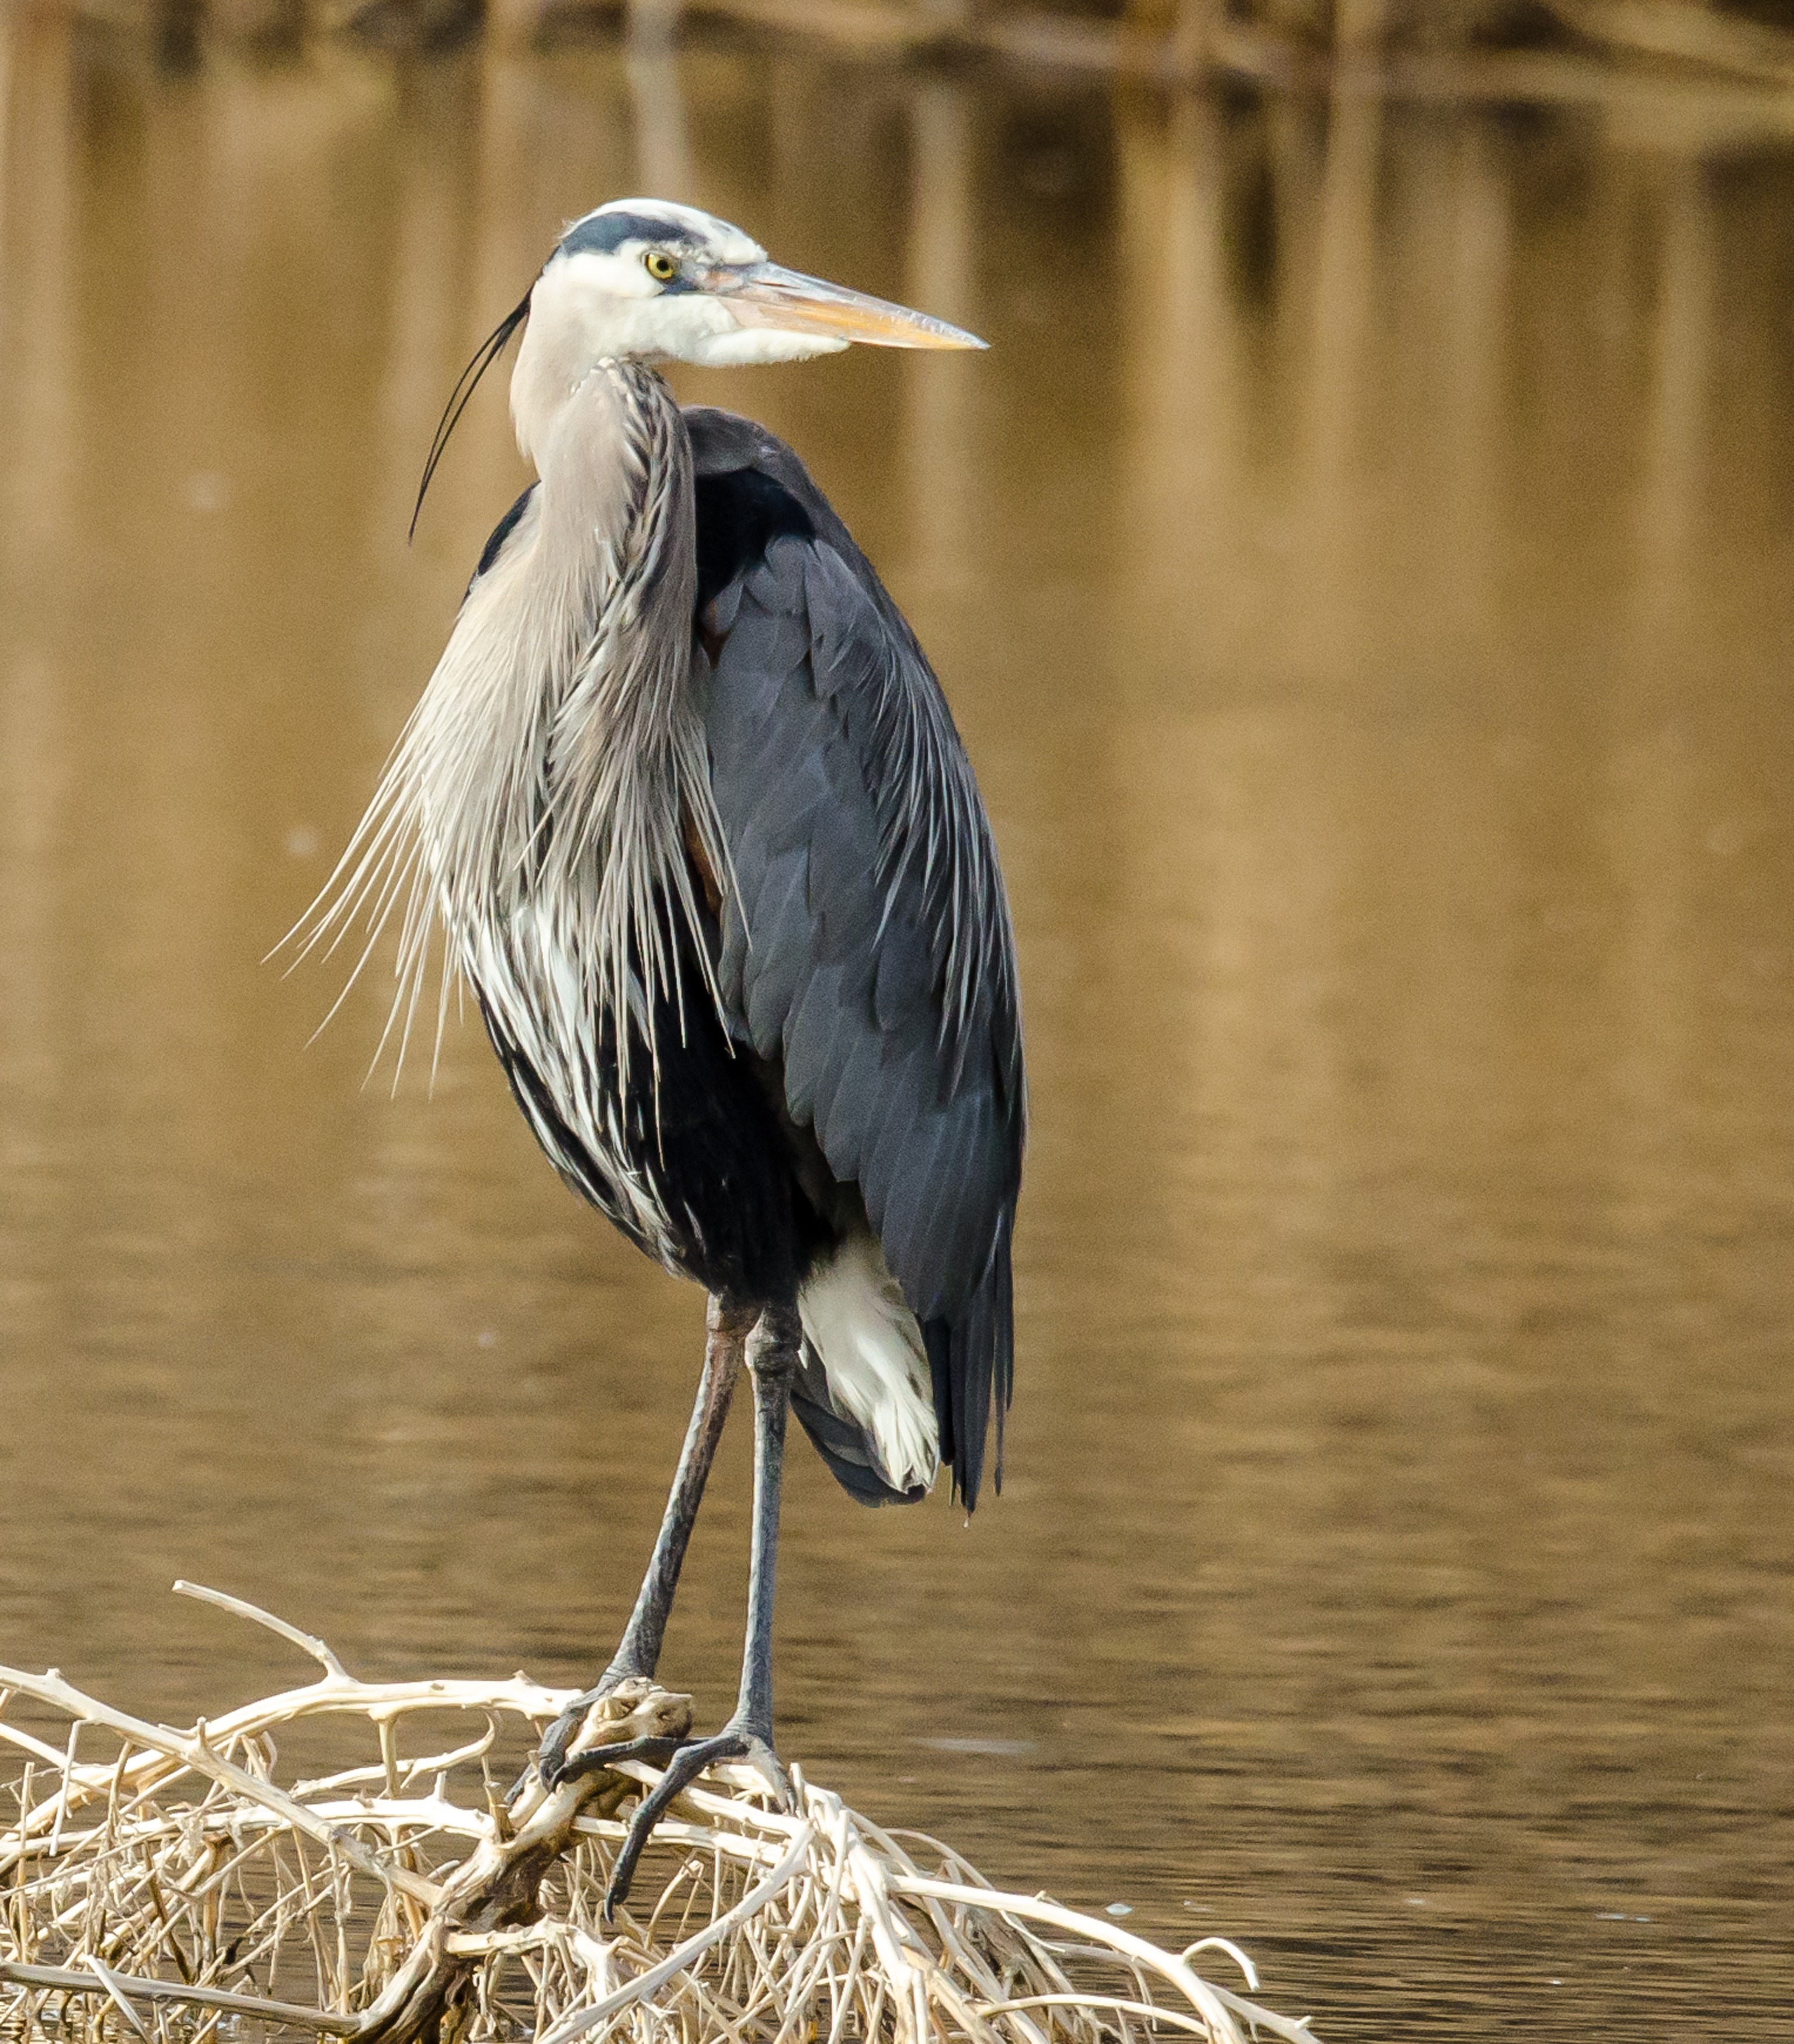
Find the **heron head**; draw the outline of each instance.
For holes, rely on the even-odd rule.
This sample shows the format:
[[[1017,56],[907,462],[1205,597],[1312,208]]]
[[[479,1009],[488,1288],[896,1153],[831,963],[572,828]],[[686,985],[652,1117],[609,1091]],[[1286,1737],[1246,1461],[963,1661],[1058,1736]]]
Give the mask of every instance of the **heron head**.
[[[973,336],[928,316],[782,267],[743,231],[704,212],[663,200],[622,199],[605,204],[568,228],[531,293],[529,337],[577,373],[603,359],[677,359],[705,366],[730,366],[793,360],[839,351],[855,341],[905,348],[973,348],[984,345]]]
[[[742,230],[700,210],[661,199],[612,200],[570,225],[555,247],[530,293],[486,339],[451,394],[427,460],[417,503],[419,509],[450,435],[478,381],[526,317],[528,323],[512,382],[512,408],[521,447],[531,454],[541,430],[592,369],[605,360],[680,360],[713,367],[789,361],[837,352],[853,343],[928,349],[982,348],[986,344],[971,334],[924,314],[780,267]]]

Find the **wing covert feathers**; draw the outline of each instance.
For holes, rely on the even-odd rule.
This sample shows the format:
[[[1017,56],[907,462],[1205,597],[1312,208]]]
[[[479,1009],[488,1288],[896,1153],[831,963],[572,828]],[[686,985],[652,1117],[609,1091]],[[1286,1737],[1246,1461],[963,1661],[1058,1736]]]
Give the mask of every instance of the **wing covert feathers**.
[[[1023,1079],[1012,936],[993,843],[969,762],[926,658],[878,578],[789,448],[747,422],[698,409],[688,412],[697,478],[701,598],[722,645],[705,703],[713,792],[734,882],[724,909],[719,988],[763,1056],[782,1062],[789,1112],[812,1128],[835,1179],[857,1187],[891,1274],[922,1327],[942,1448],[968,1508],[977,1500],[992,1404],[1001,1429],[1012,1382],[1010,1244],[1024,1137]]]

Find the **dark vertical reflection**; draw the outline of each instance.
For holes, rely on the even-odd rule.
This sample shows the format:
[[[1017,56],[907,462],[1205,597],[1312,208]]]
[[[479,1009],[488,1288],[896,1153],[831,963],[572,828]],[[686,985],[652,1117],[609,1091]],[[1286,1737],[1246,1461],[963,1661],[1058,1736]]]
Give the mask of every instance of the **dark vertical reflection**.
[[[1691,593],[1687,582],[1699,551],[1694,543],[1702,502],[1715,282],[1712,226],[1702,168],[1698,163],[1679,163],[1666,169],[1662,179],[1655,302],[1650,332],[1650,388],[1644,432],[1638,517],[1637,629],[1642,647],[1649,648],[1677,637]]]
[[[905,276],[906,301],[972,331],[979,317],[971,294],[976,257],[972,148],[974,109],[966,87],[958,82],[939,79],[923,83],[912,95],[912,178],[910,248]],[[973,493],[978,460],[974,424],[975,362],[939,362],[924,355],[912,358],[909,367],[909,419],[906,446],[912,505],[910,574],[925,586],[965,588],[978,574],[973,525],[979,509]]]
[[[1334,658],[1352,663],[1359,650],[1349,636],[1361,613],[1362,547],[1370,540],[1361,496],[1366,450],[1362,437],[1370,425],[1362,399],[1370,374],[1367,360],[1373,309],[1390,284],[1380,270],[1388,252],[1377,238],[1377,206],[1385,113],[1379,99],[1346,90],[1332,101],[1316,207],[1312,292],[1307,307],[1307,375],[1300,403],[1305,446],[1303,517],[1307,544],[1299,551],[1293,608]]]
[[[1442,364],[1439,456],[1446,471],[1440,567],[1446,582],[1442,594],[1461,628],[1471,631],[1494,602],[1489,578],[1500,536],[1504,341],[1511,325],[1507,298],[1511,262],[1509,206],[1492,136],[1471,129],[1446,138],[1438,194],[1442,217],[1440,241],[1427,252],[1442,275],[1441,316],[1426,336]]]
[[[474,345],[527,287],[560,224],[606,195],[659,188],[739,219],[784,259],[967,323],[994,344],[978,358],[847,357],[677,382],[787,433],[884,570],[944,676],[1002,839],[1022,947],[1035,1124],[1020,1254],[1022,1363],[1005,1496],[967,1529],[947,1510],[860,1514],[803,1458],[794,1466],[780,1677],[791,1754],[884,1815],[948,1831],[1001,1875],[1250,1943],[1276,2002],[1319,2010],[1327,2035],[1629,2037],[1666,2027],[1765,2040],[1785,2026],[1788,1732],[1794,1020],[1787,649],[1794,622],[1794,163],[1783,147],[1650,133],[1565,112],[1120,93],[1058,75],[943,75],[670,38],[651,17],[617,48],[532,52],[515,9],[491,38],[437,63],[317,56],[175,77],[62,25],[6,17],[0,33],[0,1644],[174,1716],[269,1679],[266,1643],[161,1595],[175,1573],[219,1581],[324,1631],[363,1669],[474,1664],[573,1678],[609,1650],[653,1527],[700,1354],[701,1304],[609,1237],[540,1166],[474,1027],[451,1023],[433,1083],[362,1082],[386,1012],[382,959],[309,1051],[347,960],[284,979],[259,962],[322,881],[435,657],[481,540],[521,482],[498,371],[467,414],[408,550],[410,498],[441,401]],[[746,1544],[738,1442],[696,1542],[669,1664],[719,1711],[732,1682]]]
[[[634,0],[629,15],[628,75],[636,113],[638,184],[642,191],[686,201],[694,187],[694,175],[690,159],[684,98],[674,44],[678,13],[678,0]]]

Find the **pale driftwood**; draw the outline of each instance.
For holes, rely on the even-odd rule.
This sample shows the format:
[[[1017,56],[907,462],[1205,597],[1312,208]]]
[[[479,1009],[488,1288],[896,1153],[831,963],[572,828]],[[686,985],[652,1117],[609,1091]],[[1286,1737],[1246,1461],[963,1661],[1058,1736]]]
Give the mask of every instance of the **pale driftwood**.
[[[1242,2044],[1254,2029],[1304,2044],[1308,2031],[1196,1974],[1189,1961],[1206,1949],[1252,1969],[1225,1940],[1207,1939],[1180,1955],[1044,1898],[1000,1892],[944,1845],[890,1835],[798,1776],[799,1811],[773,1810],[756,1773],[721,1767],[682,1797],[645,1857],[629,1906],[607,1923],[601,1903],[624,1808],[658,1773],[637,1762],[550,1792],[530,1773],[507,1808],[487,1764],[506,1723],[524,1748],[572,1699],[527,1680],[359,1683],[321,1642],[234,1598],[180,1588],[270,1628],[319,1661],[321,1679],[183,1731],[147,1723],[49,1674],[0,1669],[0,1743],[20,1758],[0,1810],[0,2037],[207,2042],[224,2026],[390,2044],[628,2039],[636,2044],[1143,2044],[1157,2037]],[[591,1709],[574,1748],[687,1732],[690,1699],[634,1681]],[[378,1757],[282,1785],[274,1735],[323,1714],[362,1721]],[[409,1719],[448,1708],[485,1719],[485,1734],[408,1760],[400,1749]],[[68,1721],[63,1746],[16,1722],[24,1699]]]

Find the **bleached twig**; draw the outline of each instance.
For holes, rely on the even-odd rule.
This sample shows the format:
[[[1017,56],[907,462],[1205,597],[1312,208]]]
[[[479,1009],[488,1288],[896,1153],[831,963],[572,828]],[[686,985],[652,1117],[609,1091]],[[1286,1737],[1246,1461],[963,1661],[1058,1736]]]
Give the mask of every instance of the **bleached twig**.
[[[45,2011],[79,1996],[91,2044],[208,2044],[227,2018],[361,2044],[494,2044],[521,2035],[548,2044],[1165,2044],[1186,2038],[1236,2044],[1258,2033],[1313,2044],[1309,2030],[1198,1975],[1190,1962],[1204,1949],[1224,1952],[1257,1987],[1247,1957],[1224,1939],[1202,1939],[1181,1954],[1042,1897],[998,1891],[948,1848],[915,1833],[887,1833],[798,1775],[799,1811],[770,1809],[757,1774],[720,1766],[686,1791],[657,1832],[637,1876],[636,1907],[607,1927],[600,1907],[629,1803],[659,1772],[638,1761],[550,1792],[532,1776],[508,1812],[491,1804],[483,1767],[508,1722],[528,1739],[571,1699],[527,1680],[362,1683],[323,1642],[240,1599],[182,1589],[272,1631],[320,1663],[320,1679],[182,1731],[132,1717],[50,1673],[0,1669],[0,1745],[20,1754],[13,1823],[0,1830],[0,2034],[40,2044],[73,2034]],[[360,1721],[378,1754],[287,1786],[273,1778],[276,1731],[323,1714]],[[638,1681],[593,1707],[577,1745],[683,1733],[690,1701]],[[485,1716],[482,1736],[408,1758],[401,1727],[413,1714],[447,1709]],[[71,1728],[64,1746],[6,1720],[13,1697],[58,1712]]]
[[[309,1634],[248,1601],[222,1592],[178,1578],[171,1586],[175,1593],[214,1606],[261,1625],[299,1648],[324,1666],[326,1675],[346,1682],[351,1679],[334,1651],[320,1638]]]

